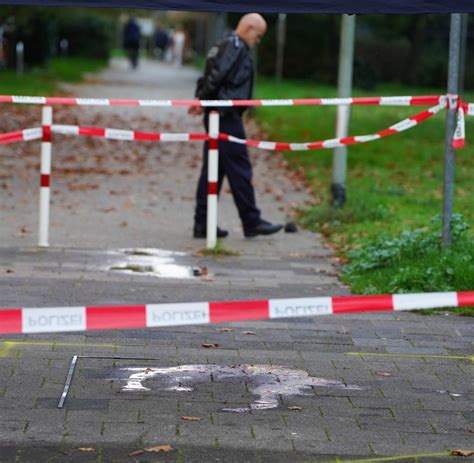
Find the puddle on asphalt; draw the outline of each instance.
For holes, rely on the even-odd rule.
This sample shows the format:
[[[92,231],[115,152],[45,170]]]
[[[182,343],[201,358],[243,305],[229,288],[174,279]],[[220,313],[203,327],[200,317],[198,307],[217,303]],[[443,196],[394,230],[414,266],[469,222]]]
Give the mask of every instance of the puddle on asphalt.
[[[177,278],[182,279],[193,278],[194,276],[192,267],[177,264],[175,257],[187,255],[184,253],[151,248],[137,248],[133,249],[120,249],[116,251],[109,251],[108,256],[114,265],[107,266],[107,270],[129,274],[137,274],[160,277],[161,278]]]
[[[146,392],[152,390],[143,384],[152,380],[157,381],[157,389],[165,391],[190,392],[194,390],[194,385],[198,383],[213,382],[241,382],[247,384],[250,391],[256,398],[248,407],[232,408],[225,408],[221,411],[240,413],[247,413],[254,410],[264,410],[277,408],[280,404],[279,396],[313,395],[312,387],[319,387],[352,390],[362,390],[360,386],[346,384],[339,381],[321,378],[312,377],[306,371],[277,366],[259,365],[244,365],[226,366],[198,364],[194,365],[182,365],[177,367],[163,368],[137,367],[121,368],[120,371],[127,376],[122,391],[135,391]]]

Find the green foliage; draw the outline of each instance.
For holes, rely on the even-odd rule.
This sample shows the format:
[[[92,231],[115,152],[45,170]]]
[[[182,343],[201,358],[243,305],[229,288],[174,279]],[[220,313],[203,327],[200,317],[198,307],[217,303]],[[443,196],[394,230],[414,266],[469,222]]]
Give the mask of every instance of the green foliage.
[[[354,65],[354,83],[357,88],[370,89],[382,82],[424,86],[445,85],[447,72],[449,33],[449,15],[357,15],[356,21]],[[287,14],[286,42],[284,53],[284,76],[288,78],[310,78],[319,83],[332,84],[336,83],[340,30],[340,16],[328,14]],[[268,31],[258,50],[258,68],[263,75],[270,76],[275,73],[277,15],[265,15],[268,23]],[[469,36],[466,49],[466,70],[474,65],[474,36]],[[466,73],[466,88],[474,88],[474,73]]]
[[[238,256],[241,254],[240,253],[224,246],[221,240],[217,240],[217,242],[215,248],[210,248],[212,249],[205,248],[200,251],[203,255],[212,257],[217,258],[221,258],[231,256]]]
[[[58,82],[77,82],[81,80],[85,72],[96,72],[105,67],[108,63],[104,60],[97,60],[82,58],[55,58],[50,60],[47,66],[40,68],[35,68],[21,76],[17,76],[16,71],[6,70],[0,71],[0,93],[14,95],[50,95],[56,93]]]
[[[458,150],[456,158],[456,177],[454,203],[455,211],[464,215],[463,222],[456,216],[454,223],[455,242],[448,251],[440,247],[439,223],[429,221],[441,210],[443,191],[444,115],[438,115],[411,130],[378,141],[349,147],[347,178],[347,203],[343,208],[335,209],[329,206],[332,171],[332,150],[320,150],[284,153],[291,168],[302,174],[313,193],[312,203],[302,210],[299,219],[304,226],[321,233],[329,244],[334,248],[346,266],[342,277],[354,293],[365,294],[422,291],[472,290],[474,286],[474,219],[472,179],[474,160],[468,149]],[[257,117],[269,140],[296,142],[314,141],[335,137],[335,109],[330,107],[258,108]],[[382,129],[417,112],[416,108],[356,106],[352,108],[350,135],[369,134]],[[333,97],[337,93],[333,87],[319,86],[308,81],[285,81],[280,85],[261,77],[258,81],[257,94],[259,98],[286,98]],[[438,94],[443,93],[443,89],[426,89],[385,85],[370,91],[355,91],[353,96]],[[466,121],[467,141],[474,125],[469,117]],[[466,93],[466,101],[474,101],[474,94]]]
[[[105,59],[109,58],[111,48],[113,28],[113,23],[107,18],[94,14],[83,12],[79,12],[78,14],[62,16],[58,22],[58,35],[60,39],[67,39],[69,43],[68,55],[76,56],[80,56],[99,59]]]
[[[460,215],[455,215],[452,222],[453,238],[453,245],[447,249],[443,248],[441,242],[441,222],[439,216],[432,220],[428,228],[409,231],[404,229],[399,236],[380,238],[375,242],[360,249],[353,250],[347,253],[351,263],[344,268],[343,275],[344,280],[353,285],[355,291],[367,294],[376,293],[393,293],[433,291],[451,291],[472,290],[474,283],[474,244],[467,234],[468,226]]]
[[[23,41],[25,49],[25,62],[27,69],[39,66],[44,66],[50,58],[59,54],[59,44],[61,40],[67,39],[69,46],[67,52],[68,56],[79,56],[100,59],[107,59],[110,52],[112,36],[114,32],[114,23],[112,18],[108,15],[93,11],[88,11],[80,9],[63,9],[39,7],[0,7],[0,25],[4,27],[4,44],[7,67],[14,68],[16,59],[15,49],[17,42]]]

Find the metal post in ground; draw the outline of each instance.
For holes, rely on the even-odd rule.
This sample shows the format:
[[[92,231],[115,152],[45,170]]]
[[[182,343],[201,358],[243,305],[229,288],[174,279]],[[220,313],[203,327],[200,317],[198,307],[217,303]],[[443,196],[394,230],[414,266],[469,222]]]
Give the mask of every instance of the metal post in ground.
[[[338,98],[344,98],[350,97],[352,93],[352,80],[355,26],[355,15],[343,15],[341,25],[341,37],[339,57],[338,82]],[[346,198],[346,188],[345,188],[347,173],[347,146],[334,148],[333,157],[333,173],[331,189],[332,196],[331,201],[332,206],[337,207],[341,207],[345,204]],[[350,105],[339,105],[337,109],[336,136],[338,138],[346,137],[348,133],[350,113]]]
[[[48,106],[42,108],[42,125],[43,133],[41,146],[40,187],[39,223],[39,230],[38,247],[49,247],[49,219],[50,197],[50,183],[51,161],[51,136],[52,114],[52,107],[46,107]]]
[[[207,249],[212,249],[216,247],[217,241],[218,190],[218,146],[219,124],[219,113],[216,111],[212,111],[209,116],[209,124],[208,159],[208,185],[207,208]]]
[[[286,33],[286,14],[282,13],[278,14],[277,27],[277,41],[276,64],[276,70],[275,74],[277,82],[281,82],[283,75],[284,53]]]
[[[24,71],[24,45],[21,41],[16,44],[16,71],[17,75],[23,75]]]
[[[456,123],[455,121],[457,110],[456,105],[449,105],[447,109],[445,132],[444,180],[443,192],[442,231],[442,242],[444,247],[449,247],[452,242],[452,232],[451,223],[453,210],[454,180],[455,152],[452,143]],[[461,32],[461,14],[451,14],[449,53],[448,80],[448,86],[447,91],[448,95],[458,95],[459,85],[459,63]]]

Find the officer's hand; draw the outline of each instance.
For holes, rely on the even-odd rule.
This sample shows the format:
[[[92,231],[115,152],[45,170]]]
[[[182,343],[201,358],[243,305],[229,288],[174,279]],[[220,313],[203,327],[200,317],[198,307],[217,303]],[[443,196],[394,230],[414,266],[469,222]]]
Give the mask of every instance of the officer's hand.
[[[193,116],[198,116],[202,114],[203,114],[203,108],[200,106],[190,106],[187,113]]]

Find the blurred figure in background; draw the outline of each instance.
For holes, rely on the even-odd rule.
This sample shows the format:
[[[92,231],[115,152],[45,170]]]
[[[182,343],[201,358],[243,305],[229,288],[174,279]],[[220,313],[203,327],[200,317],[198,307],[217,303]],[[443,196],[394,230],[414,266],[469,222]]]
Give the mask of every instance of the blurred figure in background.
[[[170,44],[170,37],[167,31],[159,26],[156,27],[154,38],[154,42],[155,52],[156,56],[160,59],[164,59],[166,50]]]
[[[131,17],[125,25],[123,33],[123,47],[127,52],[128,56],[132,69],[136,69],[138,65],[139,52],[140,46],[141,33],[140,28],[135,18]]]
[[[173,61],[175,66],[180,67],[183,65],[183,58],[186,36],[182,26],[179,25],[176,29],[173,35],[172,42],[173,40]]]

